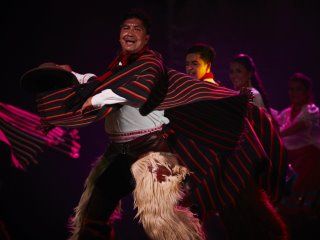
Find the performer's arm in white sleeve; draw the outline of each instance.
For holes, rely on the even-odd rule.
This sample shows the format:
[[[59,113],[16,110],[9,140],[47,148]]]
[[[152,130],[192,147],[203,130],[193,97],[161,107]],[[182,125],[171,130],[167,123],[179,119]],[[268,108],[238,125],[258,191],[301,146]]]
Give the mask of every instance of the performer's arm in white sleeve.
[[[128,101],[124,98],[116,94],[110,89],[105,89],[100,93],[93,96],[91,100],[91,103],[94,108],[100,108],[104,106],[105,105],[109,105],[119,103],[124,103]]]
[[[82,112],[86,109],[91,107],[96,108],[100,108],[104,106],[105,105],[109,105],[119,103],[124,103],[128,101],[124,98],[116,94],[110,89],[106,89],[101,92],[91,97],[84,103],[82,107]],[[78,81],[80,84],[84,84],[88,82],[90,78],[96,78],[96,75],[91,73],[82,74],[72,71],[72,72],[76,77]]]
[[[110,89],[106,89],[99,93],[97,94],[92,97],[88,98],[86,102],[83,105],[81,109],[82,112],[84,112],[89,109],[96,108],[100,108],[104,106],[105,105],[109,105],[119,103],[126,103],[127,101],[126,99],[116,94]]]
[[[96,75],[91,73],[81,74],[77,73],[73,71],[72,70],[72,74],[74,74],[75,75],[77,79],[80,84],[84,84],[88,82],[88,80],[92,78],[96,78]]]

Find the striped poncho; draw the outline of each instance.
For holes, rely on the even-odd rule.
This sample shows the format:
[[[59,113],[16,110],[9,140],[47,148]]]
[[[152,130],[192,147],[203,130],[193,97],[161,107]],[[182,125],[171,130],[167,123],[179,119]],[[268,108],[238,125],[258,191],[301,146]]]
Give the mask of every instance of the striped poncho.
[[[20,169],[26,169],[27,165],[38,163],[38,155],[46,149],[53,149],[72,158],[78,158],[80,154],[80,147],[78,131],[77,129],[69,130],[59,127],[52,128],[46,135],[41,130],[41,121],[40,117],[30,112],[9,104],[0,102],[0,142],[4,143],[10,151],[10,154],[9,158],[13,166]]]
[[[146,115],[154,110],[165,110],[166,115],[170,120],[170,130],[175,133],[168,141],[174,153],[176,153],[181,163],[188,167],[192,174],[194,185],[192,193],[201,207],[203,213],[213,210],[219,210],[231,205],[236,205],[237,197],[250,181],[254,178],[264,186],[270,195],[278,195],[284,176],[285,166],[283,157],[277,157],[271,160],[269,150],[264,148],[264,144],[254,130],[260,123],[253,124],[246,118],[248,107],[248,95],[238,93],[229,89],[203,82],[172,69],[166,69],[159,54],[150,50],[146,50],[134,60],[123,66],[108,72],[99,78],[100,82],[99,86],[95,88],[91,95],[92,96],[108,88],[117,94],[127,99],[131,106],[137,107],[142,115]],[[38,110],[43,122],[49,125],[72,127],[82,127],[105,117],[112,111],[116,111],[118,106],[109,105],[102,108],[81,114],[80,110],[70,111],[65,108],[66,103],[78,93],[74,90],[80,86],[71,87],[52,92],[42,93],[37,100]],[[260,179],[256,179],[256,175],[261,166],[266,166],[263,172],[259,173]],[[116,58],[113,65],[118,67],[117,63],[122,59]],[[277,145],[279,142],[268,139],[271,144]],[[277,146],[270,146],[274,150],[279,150]],[[271,134],[270,138],[276,137]]]

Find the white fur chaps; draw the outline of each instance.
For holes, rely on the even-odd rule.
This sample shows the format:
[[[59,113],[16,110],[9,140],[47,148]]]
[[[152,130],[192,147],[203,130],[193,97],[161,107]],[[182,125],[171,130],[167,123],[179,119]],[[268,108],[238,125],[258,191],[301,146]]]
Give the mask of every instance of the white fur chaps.
[[[134,203],[137,210],[137,214],[146,232],[151,239],[158,240],[202,240],[206,238],[198,218],[187,208],[178,205],[184,194],[182,190],[182,182],[189,173],[186,167],[178,165],[178,161],[174,155],[169,153],[155,152],[151,152],[138,160],[132,165],[131,170],[136,182],[136,187],[134,191]]]

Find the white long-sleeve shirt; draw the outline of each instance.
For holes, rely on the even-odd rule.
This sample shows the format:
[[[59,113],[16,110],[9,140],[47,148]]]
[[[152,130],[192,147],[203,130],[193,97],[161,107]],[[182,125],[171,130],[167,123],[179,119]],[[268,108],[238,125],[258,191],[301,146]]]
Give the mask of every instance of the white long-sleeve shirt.
[[[123,105],[119,110],[112,112],[106,117],[105,124],[105,128],[111,140],[117,142],[125,142],[130,141],[138,137],[146,134],[152,132],[160,130],[164,124],[169,124],[169,119],[164,116],[164,111],[153,111],[145,117],[141,115],[138,108],[133,107],[129,105],[130,103],[124,98],[116,94],[110,89],[106,89],[93,96],[91,102],[94,107],[99,108],[103,107],[104,105],[108,105],[115,104],[119,103]],[[78,73],[72,72],[77,78],[80,84],[86,83],[90,79],[96,75],[87,73],[83,75]]]
[[[280,126],[280,132],[285,129],[299,122],[305,122],[307,127],[294,134],[286,136],[282,138],[285,146],[290,150],[297,149],[309,145],[314,145],[320,149],[320,124],[319,126],[320,119],[320,115],[319,108],[314,104],[307,104],[303,106],[299,114],[292,120],[291,117],[291,109],[290,107],[282,111],[276,118]]]

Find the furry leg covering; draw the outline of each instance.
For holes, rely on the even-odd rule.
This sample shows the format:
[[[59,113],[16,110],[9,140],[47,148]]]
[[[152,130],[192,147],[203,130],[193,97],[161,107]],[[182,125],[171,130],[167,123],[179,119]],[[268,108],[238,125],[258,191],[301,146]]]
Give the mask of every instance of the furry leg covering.
[[[187,208],[178,206],[179,201],[183,198],[182,183],[188,173],[187,168],[179,165],[174,155],[169,153],[155,152],[151,152],[138,160],[132,165],[131,170],[136,182],[136,187],[134,191],[134,204],[138,211],[137,214],[146,232],[151,239],[158,240],[204,240],[205,236],[198,218]]]
[[[105,171],[109,164],[109,161],[103,156],[102,155],[93,165],[93,167],[89,175],[86,180],[84,188],[84,191],[81,197],[78,205],[75,209],[75,216],[72,218],[70,218],[70,227],[72,232],[72,236],[68,239],[71,240],[76,240],[78,239],[81,228],[86,220],[85,217],[86,210],[92,193],[93,191],[95,182],[100,175]],[[119,205],[110,218],[109,221],[112,221],[121,218],[121,212],[120,214],[121,209],[120,202]]]

